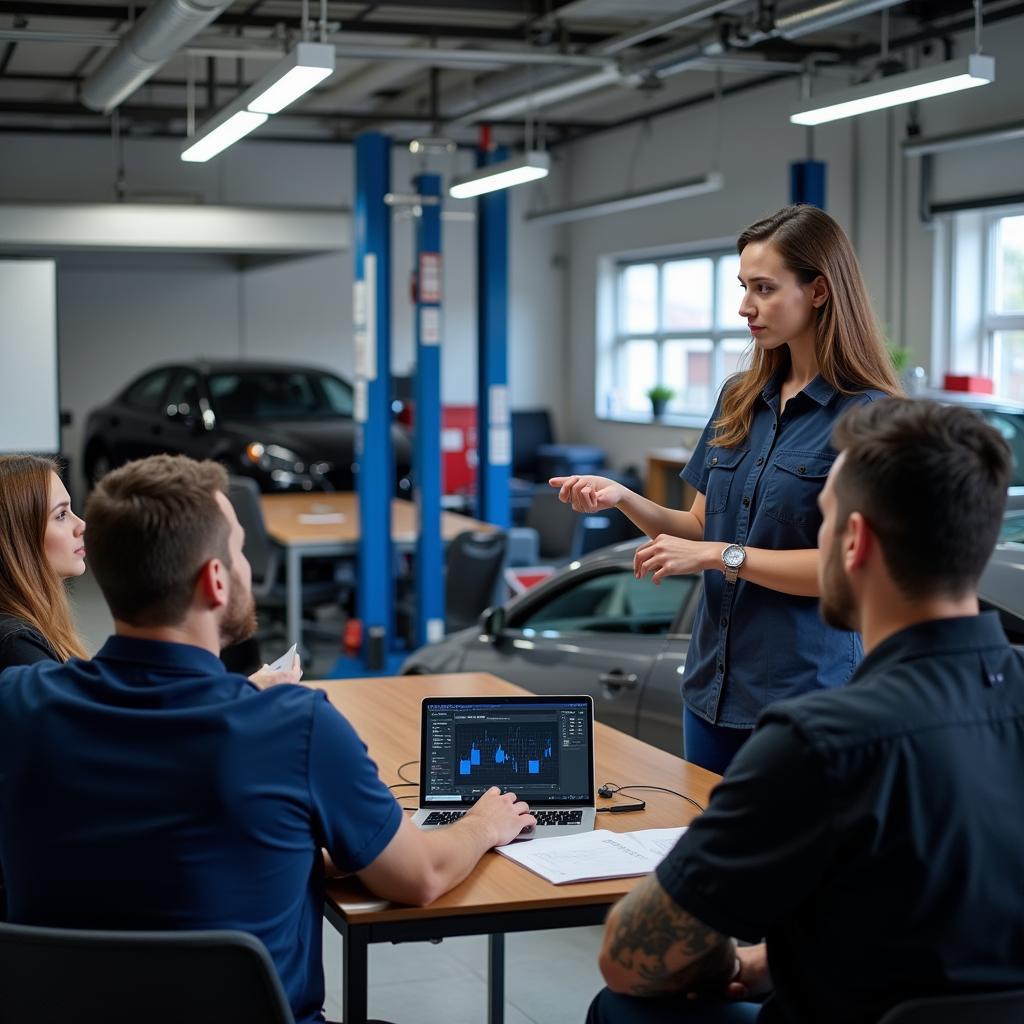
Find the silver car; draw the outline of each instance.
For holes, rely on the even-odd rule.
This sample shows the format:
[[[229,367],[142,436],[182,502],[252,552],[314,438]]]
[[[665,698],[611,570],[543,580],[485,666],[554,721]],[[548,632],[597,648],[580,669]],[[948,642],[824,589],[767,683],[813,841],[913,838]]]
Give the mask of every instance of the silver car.
[[[641,539],[601,549],[571,564],[523,594],[482,614],[479,625],[453,634],[410,655],[401,668],[403,673],[487,671],[540,694],[585,693],[592,695],[598,720],[677,755],[682,745],[680,682],[701,587],[699,576],[667,577],[659,586],[633,577],[633,554]],[[1024,545],[1020,517],[1009,513],[1004,534],[980,583],[981,607],[998,611],[1011,643],[1024,644]]]

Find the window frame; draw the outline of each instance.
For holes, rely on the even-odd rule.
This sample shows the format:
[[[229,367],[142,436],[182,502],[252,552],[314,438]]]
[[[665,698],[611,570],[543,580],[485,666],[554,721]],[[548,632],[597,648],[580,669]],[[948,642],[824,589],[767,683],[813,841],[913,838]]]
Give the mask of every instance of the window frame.
[[[738,340],[749,346],[751,339],[748,330],[740,327],[721,327],[717,322],[722,292],[720,260],[736,256],[735,249],[715,244],[701,247],[647,254],[638,253],[613,257],[609,268],[613,295],[610,306],[611,326],[609,341],[603,356],[610,366],[613,379],[618,377],[625,346],[634,341],[652,341],[656,347],[656,379],[651,384],[663,383],[679,392],[679,387],[665,378],[665,352],[667,343],[679,341],[709,341],[711,345],[711,382],[712,406],[704,410],[683,410],[667,408],[665,414],[655,422],[652,414],[624,408],[609,409],[599,414],[602,418],[624,422],[657,423],[661,425],[703,427],[713,411],[713,404],[726,378],[723,372],[723,342]],[[703,328],[672,329],[664,326],[663,280],[665,266],[672,263],[702,260],[711,260],[710,326]],[[626,273],[631,266],[656,266],[655,313],[655,329],[651,331],[626,331],[624,321]]]
[[[1002,313],[997,311],[995,291],[998,223],[1004,218],[1024,216],[1024,204],[984,210],[964,210],[939,220],[933,272],[933,335],[932,348],[935,386],[941,388],[944,374],[976,374],[992,378],[996,396],[1011,404],[1024,404],[1023,398],[1014,398],[999,389],[1003,375],[999,369],[995,335],[1000,332],[1024,331],[1024,311]]]

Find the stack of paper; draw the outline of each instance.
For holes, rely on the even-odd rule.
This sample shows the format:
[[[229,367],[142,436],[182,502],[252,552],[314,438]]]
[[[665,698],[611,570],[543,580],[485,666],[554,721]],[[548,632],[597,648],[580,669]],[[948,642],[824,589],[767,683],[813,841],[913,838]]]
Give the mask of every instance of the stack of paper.
[[[617,833],[602,829],[575,835],[528,841],[499,848],[497,852],[555,884],[561,884],[649,874],[674,846],[686,827],[643,830],[629,833]]]

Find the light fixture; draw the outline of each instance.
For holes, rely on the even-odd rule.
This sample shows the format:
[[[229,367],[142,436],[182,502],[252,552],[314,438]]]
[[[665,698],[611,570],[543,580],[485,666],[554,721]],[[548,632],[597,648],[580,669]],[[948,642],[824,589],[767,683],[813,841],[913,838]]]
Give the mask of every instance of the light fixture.
[[[264,123],[270,115],[277,113],[333,73],[335,57],[334,46],[322,43],[300,42],[287,56],[209,121],[200,127],[195,137],[188,139],[181,154],[181,159],[188,162],[205,162]]]
[[[992,56],[975,53],[968,56],[925,68],[893,75],[844,90],[803,101],[791,111],[790,121],[795,124],[810,126],[991,83],[995,77],[995,62]]]
[[[528,150],[522,154],[500,162],[480,167],[470,174],[453,179],[449,189],[449,194],[452,198],[461,199],[470,198],[486,193],[518,185],[547,176],[550,168],[550,156],[546,151]]]
[[[560,223],[616,213],[721,190],[724,180],[720,172],[711,172],[698,178],[690,179],[646,191],[629,192],[606,198],[547,210],[527,213],[526,219],[533,222],[548,223]]]
[[[333,73],[335,65],[335,51],[332,45],[320,43],[300,42],[285,58],[258,80],[245,95],[257,94],[245,104],[250,111],[274,115]]]

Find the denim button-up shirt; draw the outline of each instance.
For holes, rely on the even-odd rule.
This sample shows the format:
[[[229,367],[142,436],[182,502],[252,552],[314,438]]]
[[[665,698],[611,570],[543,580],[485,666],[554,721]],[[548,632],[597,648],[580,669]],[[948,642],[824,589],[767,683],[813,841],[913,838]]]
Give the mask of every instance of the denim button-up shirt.
[[[713,447],[714,423],[720,412],[720,401],[681,477],[705,495],[705,540],[776,550],[816,548],[821,516],[816,502],[836,454],[829,441],[837,419],[847,407],[886,397],[881,391],[867,391],[844,396],[818,375],[780,411],[780,376],[766,386],[757,402],[748,437],[735,448]],[[770,703],[816,689],[840,686],[849,679],[863,654],[859,635],[825,625],[818,614],[818,598],[786,595],[740,578],[731,586],[718,569],[703,572],[703,595],[695,619],[682,685],[685,705],[708,722],[735,727],[753,727],[758,714]]]

